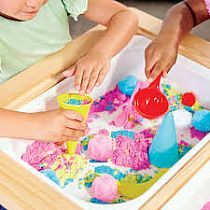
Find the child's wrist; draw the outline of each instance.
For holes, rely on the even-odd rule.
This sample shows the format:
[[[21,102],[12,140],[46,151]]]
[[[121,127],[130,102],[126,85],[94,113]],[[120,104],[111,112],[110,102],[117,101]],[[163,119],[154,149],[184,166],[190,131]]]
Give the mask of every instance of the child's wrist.
[[[180,41],[180,39],[179,32],[175,30],[166,30],[162,29],[159,33],[158,37],[157,39],[162,42],[173,47],[178,48]]]
[[[173,36],[169,36],[167,33],[167,35],[163,34],[160,34],[156,40],[158,41],[156,42],[163,43],[161,44],[166,45],[166,43],[168,47],[170,47],[178,49],[179,43],[179,38],[178,40],[175,36],[175,39]]]
[[[27,113],[17,112],[6,110],[5,109],[5,113],[6,119],[4,120],[4,124],[0,130],[1,137],[2,136],[14,138],[30,138],[31,135],[30,130],[26,129],[29,128],[33,125],[30,124],[30,118],[31,114]]]
[[[111,60],[113,56],[111,51],[103,47],[104,48],[101,48],[95,47],[91,49],[89,53],[91,54],[92,52],[92,54],[101,55],[105,57],[110,60]]]
[[[28,139],[34,139],[34,136],[35,138],[37,134],[36,123],[37,125],[36,120],[35,113],[18,113],[17,117],[14,119],[15,125],[16,123],[14,130],[14,134],[13,132],[14,137]]]

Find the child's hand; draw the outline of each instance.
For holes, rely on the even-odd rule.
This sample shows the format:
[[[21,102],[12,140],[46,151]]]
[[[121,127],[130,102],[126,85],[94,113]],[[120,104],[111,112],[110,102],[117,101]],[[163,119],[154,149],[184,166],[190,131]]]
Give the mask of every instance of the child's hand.
[[[162,71],[163,73],[164,78],[165,77],[173,65],[175,64],[178,52],[178,46],[174,45],[176,44],[169,44],[171,43],[167,42],[167,39],[163,40],[165,39],[160,40],[156,39],[146,48],[145,53],[145,73],[147,78],[150,78],[155,79]]]
[[[104,53],[102,52],[91,51],[77,61],[75,64],[65,71],[63,73],[66,77],[75,75],[75,86],[78,91],[80,91],[80,94],[89,93],[92,91],[95,86],[100,86],[103,81],[110,68],[110,60],[108,56]]]
[[[30,134],[33,139],[44,140],[49,141],[53,141],[60,142],[58,141],[78,140],[83,136],[85,135],[85,131],[87,127],[87,125],[81,121],[83,121],[83,116],[78,113],[73,111],[67,110],[57,109],[59,110],[55,110],[46,112],[33,113],[31,116],[31,121],[30,121],[32,125],[27,131],[27,132],[31,132]]]

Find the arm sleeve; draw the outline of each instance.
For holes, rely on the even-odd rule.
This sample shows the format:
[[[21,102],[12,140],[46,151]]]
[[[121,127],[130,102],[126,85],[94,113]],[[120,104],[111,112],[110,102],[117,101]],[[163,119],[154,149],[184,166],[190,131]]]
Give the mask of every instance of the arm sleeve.
[[[63,3],[68,15],[72,17],[76,20],[77,20],[79,15],[83,14],[88,8],[88,0],[62,0]]]

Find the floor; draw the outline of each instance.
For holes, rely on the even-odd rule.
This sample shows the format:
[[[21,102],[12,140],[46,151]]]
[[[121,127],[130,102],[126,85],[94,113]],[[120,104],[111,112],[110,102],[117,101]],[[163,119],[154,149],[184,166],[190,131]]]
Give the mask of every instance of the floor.
[[[121,2],[131,7],[135,7],[148,13],[159,18],[163,19],[164,16],[169,8],[173,5],[179,1],[167,1],[155,0],[157,1],[151,0],[144,1],[140,0],[122,0],[119,2]],[[73,37],[75,37],[84,32],[95,25],[95,24],[90,22],[86,20],[82,17],[80,17],[78,22],[74,22],[73,20],[70,21],[71,27],[71,33]],[[210,41],[210,21],[206,21],[208,22],[202,24],[194,29],[193,33],[206,39]]]

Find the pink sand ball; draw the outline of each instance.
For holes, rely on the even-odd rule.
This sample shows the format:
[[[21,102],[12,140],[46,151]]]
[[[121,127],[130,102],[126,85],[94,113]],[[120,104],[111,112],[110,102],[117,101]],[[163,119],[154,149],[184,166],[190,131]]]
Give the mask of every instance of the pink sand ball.
[[[118,193],[118,189],[116,181],[111,175],[107,174],[104,174],[99,177],[96,177],[93,182],[91,188],[91,195],[95,198],[105,202],[110,202],[116,199]]]
[[[106,136],[97,135],[97,136],[89,141],[88,148],[88,155],[91,159],[101,161],[107,161],[110,157],[111,159],[112,153],[112,142],[110,138]]]
[[[210,210],[210,201],[208,202],[203,206],[201,210]]]

